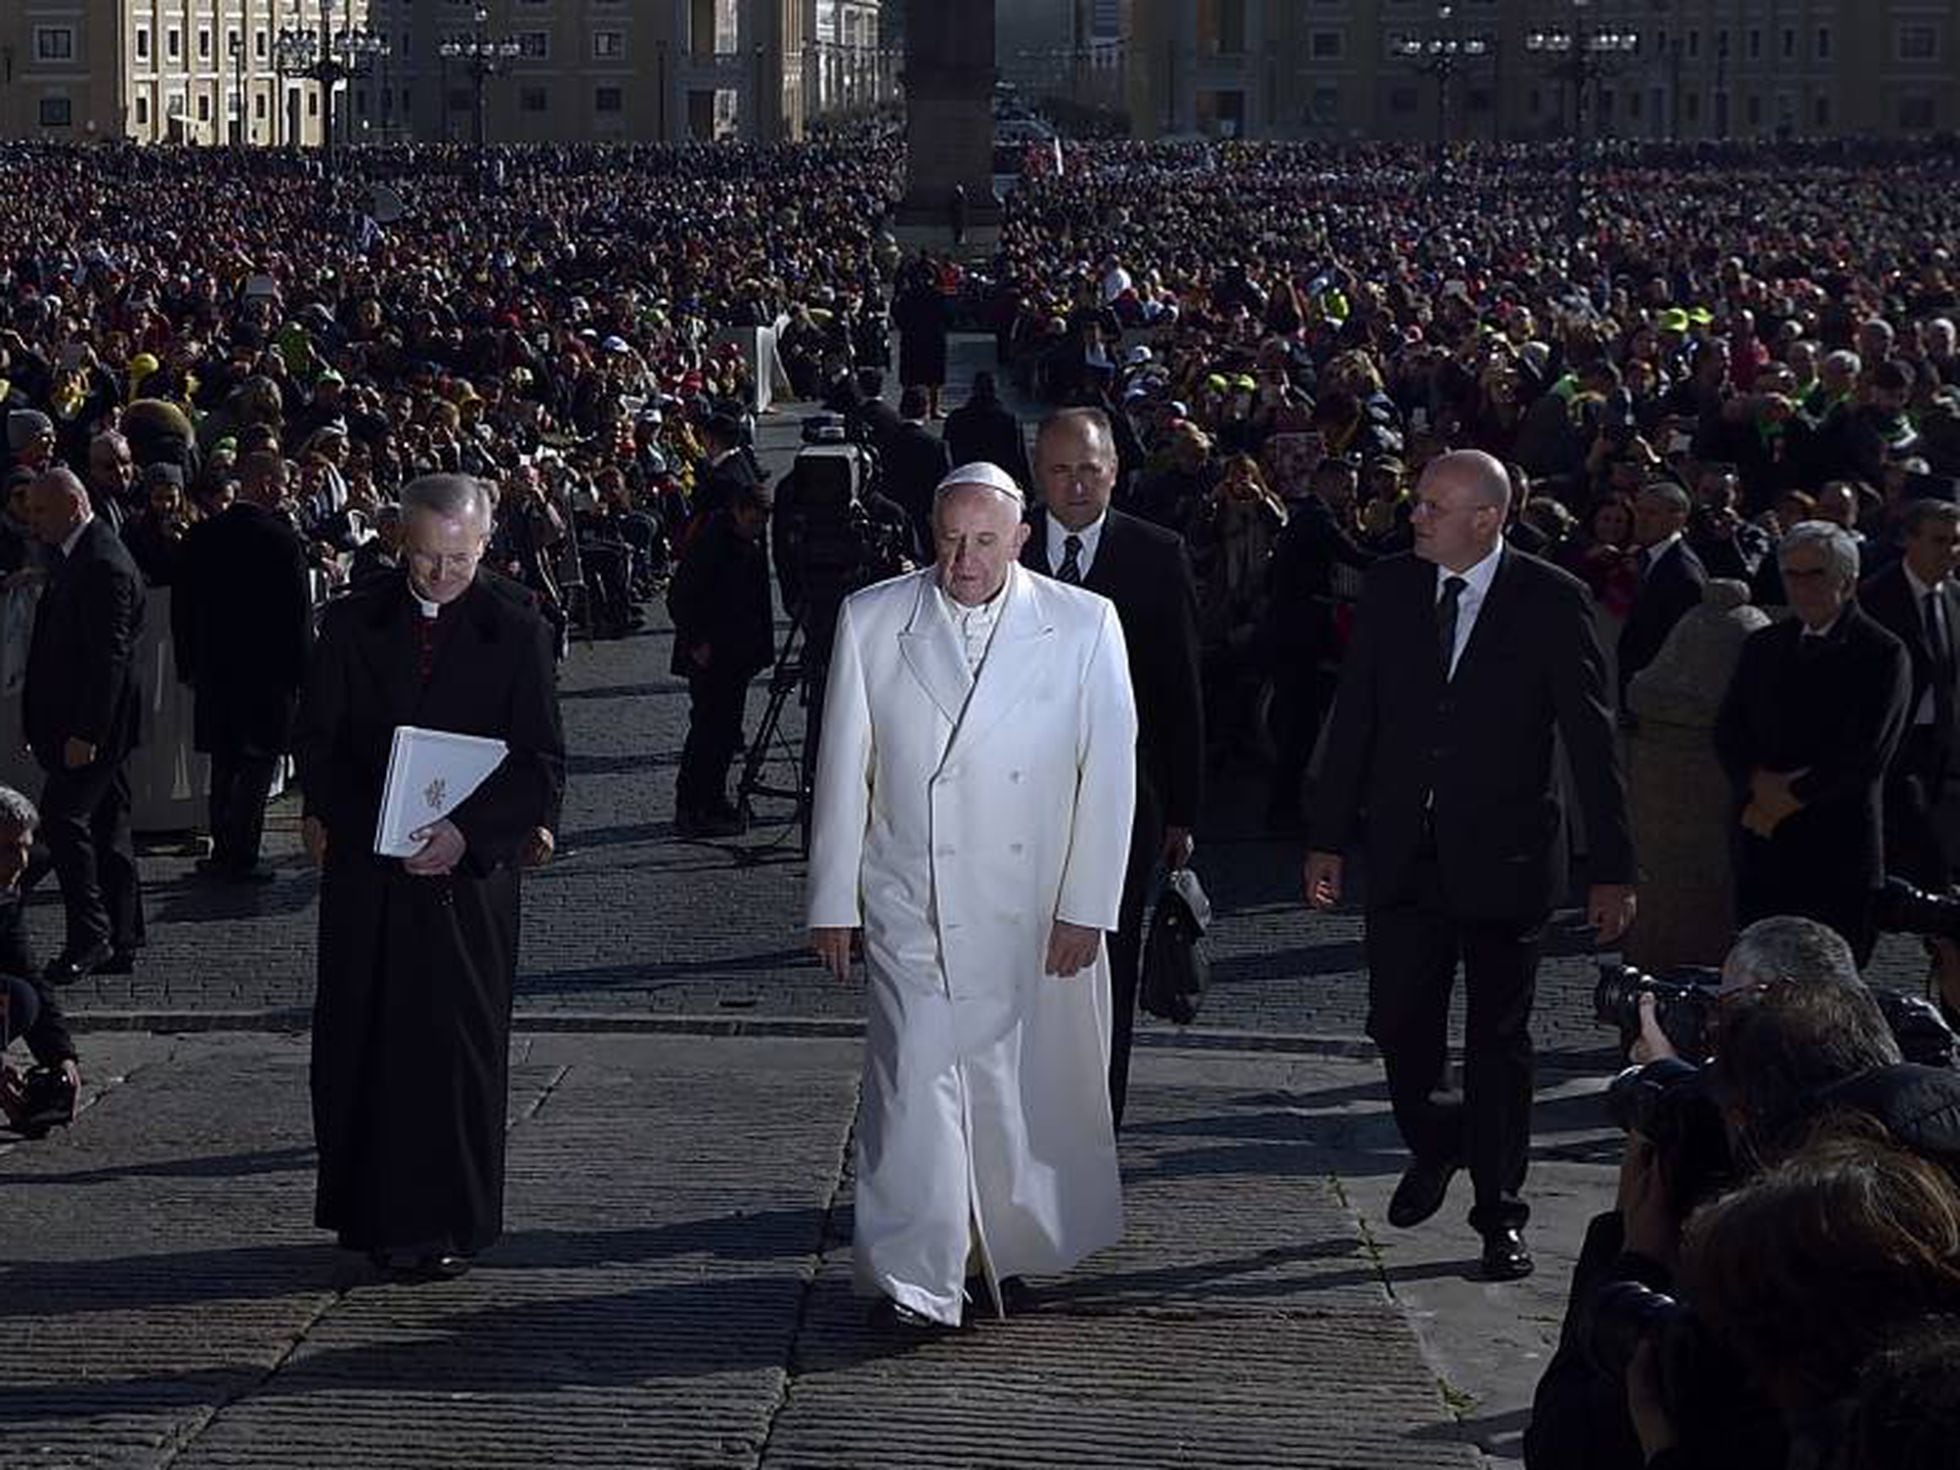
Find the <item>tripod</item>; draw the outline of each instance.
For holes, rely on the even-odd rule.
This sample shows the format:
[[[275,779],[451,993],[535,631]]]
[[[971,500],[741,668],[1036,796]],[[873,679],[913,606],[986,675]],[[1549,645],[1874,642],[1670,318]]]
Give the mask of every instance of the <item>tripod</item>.
[[[752,819],[752,799],[757,796],[794,802],[793,822],[799,829],[800,849],[806,858],[809,850],[811,801],[820,713],[812,708],[811,690],[822,690],[825,666],[809,655],[805,608],[801,603],[795,608],[770,676],[768,701],[762,718],[748,746],[735,800],[746,819]],[[794,694],[806,707],[805,729],[800,747],[792,748],[780,729],[783,711]],[[796,781],[793,787],[770,785],[764,781],[764,768],[775,748],[795,761]]]

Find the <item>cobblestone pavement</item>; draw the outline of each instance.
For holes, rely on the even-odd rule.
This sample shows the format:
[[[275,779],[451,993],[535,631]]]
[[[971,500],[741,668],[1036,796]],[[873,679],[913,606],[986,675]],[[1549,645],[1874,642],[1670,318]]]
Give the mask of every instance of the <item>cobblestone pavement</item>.
[[[679,842],[673,834],[672,780],[686,724],[686,687],[667,673],[672,641],[663,610],[655,606],[649,629],[623,641],[575,646],[561,673],[571,770],[560,859],[527,880],[520,1014],[539,1023],[753,1027],[784,1017],[852,1022],[860,1012],[856,992],[829,984],[804,954],[801,924],[803,869],[784,803],[759,802],[759,826],[747,839],[718,843]],[[282,876],[267,889],[242,893],[200,885],[175,843],[154,848],[143,861],[152,939],[135,976],[94,978],[69,992],[70,1007],[91,1024],[294,1024],[311,1002],[316,885],[299,856],[291,798],[275,804],[267,842]],[[1212,936],[1213,982],[1200,1033],[1358,1039],[1366,1010],[1358,915],[1310,915],[1299,902],[1299,844],[1268,839],[1261,830],[1264,772],[1250,758],[1214,776],[1196,864],[1219,913]],[[1603,1036],[1590,1024],[1590,935],[1569,912],[1555,924],[1539,988],[1538,1033],[1544,1051],[1580,1067],[1604,1065]],[[797,410],[765,418],[760,436],[765,457],[780,469],[795,451]],[[1921,966],[1911,945],[1891,940],[1881,952],[1881,972],[1900,984],[1916,984]],[[50,882],[32,910],[44,954],[58,945],[58,905]],[[791,704],[769,774],[786,781],[802,713]],[[953,382],[986,364],[991,338],[956,343]],[[750,696],[751,733],[767,699],[759,682]],[[1177,1038],[1169,1028],[1146,1023],[1144,1042]]]
[[[1529,1283],[1495,1288],[1468,1280],[1474,1239],[1458,1219],[1384,1236],[1375,1224],[1399,1159],[1369,1064],[1326,1057],[1152,1052],[1142,1059],[1123,1148],[1128,1226],[1123,1243],[1037,1290],[1027,1311],[919,1346],[874,1333],[850,1287],[848,1133],[856,1095],[857,1045],[844,1040],[523,1035],[514,1043],[507,1236],[464,1281],[421,1287],[384,1284],[312,1229],[304,1042],[267,1035],[107,1036],[78,1122],[42,1142],[0,1146],[0,1302],[9,1348],[0,1358],[0,1467],[678,1466],[1438,1467],[1507,1462],[1557,1317],[1579,1219],[1611,1190],[1611,1164],[1571,1154],[1600,1147],[1588,1099],[1552,1092],[1541,1100],[1541,1273]]]

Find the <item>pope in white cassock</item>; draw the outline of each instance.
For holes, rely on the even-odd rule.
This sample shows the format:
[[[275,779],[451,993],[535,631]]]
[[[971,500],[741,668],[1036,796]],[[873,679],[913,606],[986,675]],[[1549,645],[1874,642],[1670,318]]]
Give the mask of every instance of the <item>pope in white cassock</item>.
[[[839,979],[849,976],[854,931],[862,929],[869,993],[866,1059],[857,1141],[854,1257],[858,1282],[906,1326],[958,1325],[971,1272],[1004,1315],[1003,1280],[1065,1270],[1122,1234],[1121,1194],[1106,1083],[1110,985],[1103,935],[1117,926],[1133,805],[1136,717],[1121,628],[1106,598],[1021,569],[1023,495],[1010,475],[987,463],[956,468],[938,488],[933,509],[938,565],[867,588],[844,602],[837,624],[815,781],[808,913],[814,948]]]

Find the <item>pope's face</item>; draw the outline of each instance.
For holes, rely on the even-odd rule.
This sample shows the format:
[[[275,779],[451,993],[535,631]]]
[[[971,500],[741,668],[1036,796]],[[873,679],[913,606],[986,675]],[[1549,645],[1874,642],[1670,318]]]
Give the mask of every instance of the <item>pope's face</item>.
[[[957,488],[939,499],[934,515],[935,542],[942,589],[955,601],[966,606],[978,606],[992,599],[1000,590],[1029,533],[1014,500],[990,488]]]
[[[487,542],[487,529],[474,513],[453,519],[416,509],[407,516],[403,548],[409,579],[416,593],[425,600],[446,605],[462,595],[472,582]]]

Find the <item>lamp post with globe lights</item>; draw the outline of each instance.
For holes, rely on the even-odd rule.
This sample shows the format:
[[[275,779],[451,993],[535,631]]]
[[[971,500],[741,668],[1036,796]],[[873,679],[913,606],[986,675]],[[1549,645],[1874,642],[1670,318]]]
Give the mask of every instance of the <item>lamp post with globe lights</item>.
[[[1447,173],[1450,132],[1451,83],[1463,62],[1486,56],[1491,48],[1487,36],[1461,34],[1454,24],[1454,5],[1445,2],[1437,6],[1435,31],[1397,35],[1391,40],[1390,52],[1414,65],[1416,70],[1434,78],[1437,84],[1437,175],[1440,182]]]
[[[486,85],[489,78],[502,73],[522,54],[522,45],[515,37],[488,34],[489,11],[480,5],[473,11],[473,31],[448,37],[440,44],[439,53],[445,61],[461,61],[473,84],[474,127],[473,142],[480,161],[486,145]]]
[[[1580,12],[1571,28],[1534,30],[1525,37],[1526,50],[1549,60],[1571,89],[1572,103],[1570,123],[1570,178],[1566,225],[1570,236],[1576,240],[1585,228],[1584,190],[1587,154],[1586,113],[1590,95],[1600,79],[1612,73],[1638,49],[1639,38],[1636,32],[1603,27],[1589,29],[1584,22],[1585,0],[1574,0],[1574,9]]]

